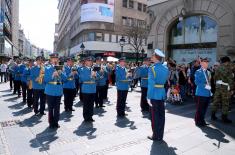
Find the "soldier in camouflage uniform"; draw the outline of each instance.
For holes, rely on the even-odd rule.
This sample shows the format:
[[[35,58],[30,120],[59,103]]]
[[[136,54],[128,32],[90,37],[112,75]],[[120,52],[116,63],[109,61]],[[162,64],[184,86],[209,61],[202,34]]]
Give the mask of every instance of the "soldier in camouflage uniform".
[[[216,71],[215,74],[216,87],[216,91],[214,95],[214,98],[212,106],[212,112],[211,119],[213,120],[217,120],[216,113],[221,103],[222,111],[222,121],[225,123],[232,123],[232,121],[226,116],[228,116],[229,108],[229,104],[233,88],[233,74],[229,64],[230,64],[230,58],[226,56],[221,58],[221,63],[222,63]]]

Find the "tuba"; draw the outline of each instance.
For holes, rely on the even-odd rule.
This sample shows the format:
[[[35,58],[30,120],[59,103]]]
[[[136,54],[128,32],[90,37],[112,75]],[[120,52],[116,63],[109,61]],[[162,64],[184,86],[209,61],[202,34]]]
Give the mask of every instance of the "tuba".
[[[38,79],[39,77],[38,83],[41,84],[43,83],[44,76],[45,70],[44,66],[42,64],[40,68],[39,76]]]

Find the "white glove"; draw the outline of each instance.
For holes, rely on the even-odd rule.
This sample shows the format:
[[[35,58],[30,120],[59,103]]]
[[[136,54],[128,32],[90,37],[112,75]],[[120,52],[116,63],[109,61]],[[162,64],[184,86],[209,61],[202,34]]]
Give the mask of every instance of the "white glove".
[[[211,86],[207,84],[205,87],[205,89],[210,90],[211,90]]]

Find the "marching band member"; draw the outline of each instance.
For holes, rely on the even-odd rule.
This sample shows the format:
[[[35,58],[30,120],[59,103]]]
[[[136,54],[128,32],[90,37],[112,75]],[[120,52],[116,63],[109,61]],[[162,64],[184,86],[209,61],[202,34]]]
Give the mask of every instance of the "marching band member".
[[[45,115],[44,110],[45,112],[45,107],[46,97],[44,93],[45,86],[44,79],[44,71],[45,69],[43,65],[43,58],[42,56],[38,56],[36,59],[36,64],[31,70],[31,77],[33,88],[33,93],[34,99],[33,106],[35,115],[38,115],[40,112],[40,115]],[[38,105],[38,103],[40,99],[40,109],[38,110],[39,103]]]
[[[82,83],[81,90],[80,90],[82,93],[83,109],[83,113],[84,121],[87,122],[94,122],[93,117],[92,119],[93,113],[94,103],[95,99],[96,89],[96,81],[95,83],[96,77],[96,72],[92,71],[92,57],[88,57],[86,58],[85,59],[85,67],[82,68],[80,72],[80,82]]]
[[[164,101],[166,97],[166,93],[165,90],[164,85],[168,79],[169,71],[166,66],[164,66],[161,62],[162,58],[166,57],[165,56],[161,50],[156,49],[153,54],[151,58],[151,61],[155,64],[149,69],[148,76],[148,91],[147,95],[150,100],[151,104],[151,121],[152,129],[153,133],[152,136],[148,136],[149,140],[160,141],[160,143],[163,139],[164,130],[165,122],[165,105]]]
[[[116,109],[117,111],[117,116],[120,117],[125,117],[126,114],[125,113],[126,101],[129,88],[129,83],[127,71],[126,66],[125,68],[126,63],[126,59],[124,58],[120,58],[119,60],[119,64],[116,68],[116,77],[117,95],[117,105]]]
[[[51,64],[46,67],[45,70],[45,76],[44,78],[46,86],[45,87],[45,93],[47,97],[48,108],[48,112],[49,128],[58,128],[60,127],[58,123],[60,114],[60,106],[61,98],[63,94],[63,89],[62,80],[65,79],[66,79],[66,75],[62,73],[62,66],[58,66],[58,53],[53,53],[51,54],[50,55],[50,62]]]
[[[97,79],[96,94],[95,105],[96,103],[96,108],[97,108],[101,107],[99,108],[106,107],[103,104],[105,97],[105,91],[106,87],[107,75],[108,74],[105,69],[103,65],[101,63],[101,57],[97,57],[96,60],[96,65],[94,66],[94,70],[96,70],[97,75]]]
[[[24,73],[25,70],[28,65],[27,59],[25,58],[23,63],[21,64],[20,68],[21,80],[22,94],[23,99],[23,103],[26,103],[27,87],[27,77]]]
[[[72,58],[68,58],[67,60],[67,64],[64,67],[64,73],[67,77],[68,78],[64,81],[63,85],[64,99],[65,112],[66,111],[74,111],[74,109],[72,108],[75,95],[76,94],[75,79],[77,76],[77,71],[76,66],[74,69],[73,67],[74,63]]]
[[[141,89],[141,97],[140,104],[141,110],[142,112],[147,111],[149,111],[149,105],[147,99],[148,82],[148,73],[150,62],[149,63],[149,58],[145,58],[143,62],[143,64],[140,68],[138,72],[139,76],[141,79],[141,85],[140,83]]]
[[[33,105],[33,90],[32,81],[30,77],[31,73],[31,71],[33,64],[34,61],[31,59],[28,61],[28,64],[25,69],[23,74],[26,75],[27,83],[27,105],[30,109]]]
[[[21,62],[20,59],[17,59],[16,61],[16,65],[13,70],[14,82],[14,89],[13,94],[17,94],[15,93],[18,92],[18,97],[22,96],[21,95],[21,88],[20,90],[21,84],[21,79],[20,70],[20,66]]]
[[[200,65],[201,63],[201,69],[200,69],[195,72],[195,76],[196,92],[195,94],[196,96],[197,107],[195,117],[195,122],[196,126],[201,127],[207,125],[207,124],[205,121],[205,115],[207,111],[209,103],[210,103],[211,92],[210,79],[210,73],[207,69],[209,60],[207,58],[201,59]]]

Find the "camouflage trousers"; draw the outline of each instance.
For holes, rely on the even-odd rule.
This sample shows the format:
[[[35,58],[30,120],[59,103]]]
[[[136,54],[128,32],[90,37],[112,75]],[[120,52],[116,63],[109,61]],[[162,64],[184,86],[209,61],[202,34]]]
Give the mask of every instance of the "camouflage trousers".
[[[217,86],[216,89],[216,91],[214,95],[212,106],[212,112],[217,112],[217,111],[221,106],[222,110],[222,114],[227,115],[229,111],[230,98],[231,98],[230,92],[228,91],[226,86]]]

